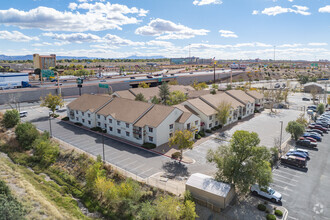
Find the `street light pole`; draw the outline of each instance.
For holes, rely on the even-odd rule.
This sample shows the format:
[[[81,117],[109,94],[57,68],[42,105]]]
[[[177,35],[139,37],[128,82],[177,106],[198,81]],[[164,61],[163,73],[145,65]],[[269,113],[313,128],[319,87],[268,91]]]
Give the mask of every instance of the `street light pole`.
[[[283,125],[283,121],[280,121],[281,125],[280,141],[280,147],[279,145],[280,151],[279,149],[280,153],[280,158],[282,155],[282,146],[281,148],[282,144],[282,135]]]
[[[214,60],[214,84],[214,86],[216,82],[215,81],[216,81],[215,76],[215,70],[216,64]]]
[[[50,138],[52,138],[52,133],[51,120],[51,115],[49,112],[49,119],[50,133]]]
[[[105,157],[104,144],[104,134],[102,130],[102,139],[103,153],[103,163],[105,163]]]

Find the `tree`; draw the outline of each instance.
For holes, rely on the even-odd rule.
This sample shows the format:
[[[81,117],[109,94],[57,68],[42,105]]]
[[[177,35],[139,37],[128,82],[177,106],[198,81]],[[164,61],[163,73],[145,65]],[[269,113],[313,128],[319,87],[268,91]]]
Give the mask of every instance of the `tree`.
[[[157,211],[157,217],[160,219],[180,219],[184,207],[183,206],[176,197],[175,197],[167,195],[166,196],[158,198],[155,202],[155,206]]]
[[[223,126],[227,123],[228,118],[230,115],[231,103],[225,101],[221,101],[219,105],[216,110],[217,112],[216,116],[217,118]]]
[[[307,119],[305,118],[303,113],[301,114],[300,114],[298,118],[297,117],[296,122],[304,126],[305,127],[307,127],[308,123]]]
[[[159,96],[162,102],[162,103],[166,104],[170,94],[169,87],[167,83],[163,83],[159,88]]]
[[[135,101],[140,101],[147,102],[147,101],[142,93],[138,93],[135,98]]]
[[[20,121],[20,116],[19,112],[15,109],[11,110],[7,110],[4,115],[3,118],[3,122],[2,120],[3,125],[7,128],[12,128],[16,126]]]
[[[150,86],[150,84],[145,83],[147,82],[142,82],[140,83],[139,83],[138,87],[141,88],[149,88]]]
[[[223,146],[219,146],[217,150],[209,150],[207,157],[208,161],[216,164],[217,167],[216,180],[232,184],[237,191],[242,194],[246,194],[249,190],[249,188],[252,184],[257,183],[261,186],[268,186],[272,179],[272,174],[269,161],[271,157],[270,151],[265,147],[258,146],[260,142],[260,140],[257,134],[258,133],[239,130],[234,133],[229,145]]]
[[[321,104],[318,104],[317,109],[317,111],[320,115],[324,113],[325,109],[325,107],[323,103],[319,103]]]
[[[160,99],[158,98],[156,97],[158,96],[153,96],[152,100],[151,98],[151,103],[155,104],[159,104],[160,103]]]
[[[22,147],[29,150],[32,144],[37,138],[39,135],[39,133],[34,125],[29,122],[25,122],[25,123],[18,124],[15,130],[16,138]]]
[[[196,213],[195,210],[195,203],[193,201],[189,200],[187,200],[184,204],[184,206],[182,216],[183,214],[182,219],[189,220],[194,220],[199,217]]]
[[[37,139],[36,140],[34,144],[34,154],[35,158],[39,161],[42,166],[47,167],[54,163],[56,160],[58,156],[59,152],[59,146],[53,143],[45,136],[44,136]]]
[[[171,92],[169,96],[167,101],[167,105],[175,105],[183,102],[187,100],[187,95],[180,91],[175,91]]]
[[[328,95],[327,98],[327,104],[330,105],[330,95]]]
[[[39,81],[41,81],[41,69],[40,68],[36,68],[34,71],[34,74],[39,76]]]
[[[43,107],[47,107],[53,112],[53,116],[55,112],[57,106],[63,107],[64,106],[64,102],[61,96],[62,95],[53,95],[50,93],[43,99],[41,98],[42,103],[41,104],[40,106]]]
[[[182,131],[180,130],[176,130],[174,134],[169,140],[169,145],[170,147],[176,145],[177,145],[180,151],[181,151],[180,160],[181,162],[182,158],[183,149],[192,149],[193,147],[194,142],[193,139],[193,134],[191,131],[187,130]]]
[[[169,85],[178,85],[178,81],[176,80],[171,80],[173,81],[169,81],[168,84]]]
[[[299,136],[301,136],[303,134],[305,129],[303,125],[295,121],[290,121],[287,126],[286,129],[287,132],[291,134],[291,137],[295,139],[297,141]]]
[[[315,88],[312,88],[310,91],[311,97],[312,95],[313,104],[317,103],[316,102],[316,98],[318,93],[318,90]]]
[[[289,89],[285,89],[282,93],[282,95],[284,102],[288,103],[287,102],[287,100],[289,93]]]

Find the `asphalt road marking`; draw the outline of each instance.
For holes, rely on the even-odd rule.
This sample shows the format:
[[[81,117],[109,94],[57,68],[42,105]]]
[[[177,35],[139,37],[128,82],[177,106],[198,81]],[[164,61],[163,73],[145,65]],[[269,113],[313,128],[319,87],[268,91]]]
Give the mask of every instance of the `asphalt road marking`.
[[[295,218],[291,216],[288,216],[288,219],[298,220],[298,218]]]
[[[278,177],[285,178],[283,179],[288,179],[290,181],[299,182],[299,181],[292,179],[294,178],[290,178],[277,174],[278,173],[274,173],[272,174]]]
[[[270,185],[276,188],[277,187],[278,187],[282,188],[287,191],[294,191],[290,189],[286,186],[284,187],[279,185],[273,184]]]
[[[276,181],[286,184],[290,186],[295,187],[296,185],[290,183],[280,180],[277,179]]]
[[[146,165],[144,164],[140,164],[142,165],[137,166],[129,171],[134,172],[132,171],[136,170],[143,167],[144,166]]]
[[[151,171],[153,168],[151,168],[149,169],[144,171],[138,174],[139,176],[143,174],[144,173]]]

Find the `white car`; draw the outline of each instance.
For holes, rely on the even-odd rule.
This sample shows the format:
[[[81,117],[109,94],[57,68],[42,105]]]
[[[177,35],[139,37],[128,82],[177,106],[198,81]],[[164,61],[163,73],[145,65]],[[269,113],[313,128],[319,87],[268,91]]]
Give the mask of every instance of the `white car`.
[[[282,200],[282,195],[280,193],[269,187],[264,188],[260,188],[259,185],[256,184],[252,185],[250,189],[253,195],[259,195],[266,198],[270,199],[272,202],[277,203]]]

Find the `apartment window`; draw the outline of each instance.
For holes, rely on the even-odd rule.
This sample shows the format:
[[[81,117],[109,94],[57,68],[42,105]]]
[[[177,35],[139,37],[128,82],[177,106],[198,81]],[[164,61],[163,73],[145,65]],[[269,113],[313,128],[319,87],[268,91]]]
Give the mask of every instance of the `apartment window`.
[[[75,111],[77,115],[78,113],[77,109],[76,111]]]
[[[104,124],[104,127],[107,128],[107,124]]]
[[[188,123],[187,126],[187,130],[191,129],[190,128],[190,123]]]
[[[169,127],[171,129],[173,129],[173,124],[170,124]]]
[[[109,123],[112,123],[112,119],[109,119]]]
[[[120,134],[121,132],[121,130],[119,129],[117,129],[117,133]]]
[[[91,123],[91,121],[88,121],[89,126]]]
[[[209,126],[209,128],[212,128],[212,123],[210,123]]]
[[[149,132],[152,133],[153,132],[153,128],[149,127]]]
[[[212,116],[209,116],[209,120],[212,120]]]
[[[170,139],[173,135],[173,133],[170,133],[169,135]]]
[[[126,128],[129,128],[129,123],[126,123]]]
[[[216,127],[218,125],[218,121],[216,121],[215,123]]]
[[[90,113],[88,113],[88,117],[90,117]]]
[[[100,115],[97,115],[98,119],[100,119]]]
[[[82,112],[82,116],[84,116],[84,112]]]
[[[150,142],[153,142],[153,137],[150,136],[148,137]]]
[[[85,121],[85,119],[82,119],[83,124]]]
[[[76,118],[77,122],[79,120],[77,116]]]
[[[126,132],[126,136],[130,136],[130,132]]]
[[[120,121],[117,121],[117,125],[120,125]]]
[[[113,129],[112,126],[111,128],[110,126],[109,129],[112,133]]]
[[[99,125],[97,126],[101,126],[101,123],[100,122],[96,123]]]
[[[106,120],[106,116],[104,116],[104,120]]]
[[[198,124],[198,120],[196,120],[195,123],[196,127]]]

